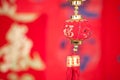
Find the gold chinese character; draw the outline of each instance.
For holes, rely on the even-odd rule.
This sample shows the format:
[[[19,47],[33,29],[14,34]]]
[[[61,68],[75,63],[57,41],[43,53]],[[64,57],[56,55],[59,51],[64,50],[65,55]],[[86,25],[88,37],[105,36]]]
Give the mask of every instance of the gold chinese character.
[[[0,48],[0,57],[3,57],[4,61],[5,62],[1,62],[0,65],[1,65],[0,67],[0,71],[5,72],[9,71],[8,70],[17,71],[28,70],[26,69],[31,68],[37,70],[43,70],[45,69],[45,65],[41,58],[40,57],[37,52],[33,54],[33,58],[30,57],[30,53],[33,45],[32,39],[31,41],[25,34],[27,33],[28,29],[26,25],[20,25],[16,23],[13,23],[11,27],[7,33],[6,36],[7,41],[9,42]]]

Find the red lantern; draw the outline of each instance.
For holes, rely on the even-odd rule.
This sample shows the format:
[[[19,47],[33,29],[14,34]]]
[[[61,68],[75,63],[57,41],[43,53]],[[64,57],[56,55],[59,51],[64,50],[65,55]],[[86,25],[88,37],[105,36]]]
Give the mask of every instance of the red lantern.
[[[83,1],[86,1],[84,0],[69,0],[72,5],[73,5],[75,9],[74,10],[74,16],[73,14],[71,19],[66,21],[64,27],[65,27],[63,31],[65,36],[70,39],[72,43],[74,45],[73,48],[74,53],[73,51],[72,55],[68,56],[67,59],[67,80],[79,80],[80,72],[79,67],[80,69],[80,56],[77,54],[76,54],[78,50],[79,47],[77,46],[81,45],[83,40],[87,39],[90,35],[90,26],[87,20],[86,20],[81,17],[82,16],[78,14],[78,6],[80,6]]]
[[[77,20],[71,21],[66,21],[64,27],[65,27],[63,31],[65,36],[71,40],[83,41],[83,40],[87,39],[90,35],[90,26],[87,20],[83,19],[82,20],[76,21]]]

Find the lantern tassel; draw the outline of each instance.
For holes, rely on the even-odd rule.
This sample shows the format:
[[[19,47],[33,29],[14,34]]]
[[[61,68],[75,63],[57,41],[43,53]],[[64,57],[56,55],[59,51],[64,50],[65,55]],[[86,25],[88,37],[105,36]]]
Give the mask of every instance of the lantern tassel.
[[[66,77],[67,75],[67,80],[79,80],[80,72],[80,59],[79,55],[74,54],[72,55],[67,57],[67,72]]]
[[[67,80],[79,80],[80,72],[79,67],[70,67],[72,68],[67,68]]]

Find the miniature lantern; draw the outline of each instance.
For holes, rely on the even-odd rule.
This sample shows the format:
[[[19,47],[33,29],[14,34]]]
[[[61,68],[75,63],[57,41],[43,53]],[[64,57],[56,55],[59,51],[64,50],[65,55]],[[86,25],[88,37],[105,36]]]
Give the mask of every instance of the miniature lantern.
[[[80,70],[80,56],[77,54],[76,53],[78,50],[78,46],[82,44],[82,43],[85,39],[89,38],[90,34],[91,34],[90,31],[90,26],[87,20],[82,18],[82,16],[78,14],[78,12],[79,6],[86,0],[69,0],[69,1],[74,7],[74,15],[72,15],[71,19],[65,21],[64,27],[64,31],[63,29],[64,34],[67,38],[71,40],[71,44],[72,43],[74,47],[73,48],[73,53],[71,55],[67,56],[67,80],[79,80]]]

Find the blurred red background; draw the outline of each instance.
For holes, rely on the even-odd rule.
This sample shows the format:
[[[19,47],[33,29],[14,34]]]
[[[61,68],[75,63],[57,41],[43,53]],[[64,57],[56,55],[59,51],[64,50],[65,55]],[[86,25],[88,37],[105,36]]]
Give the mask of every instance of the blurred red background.
[[[65,0],[10,0],[0,0],[0,80],[66,80],[66,56],[72,53],[70,41],[63,35],[63,25],[65,20],[69,19],[73,12],[73,7]],[[85,40],[83,44],[79,50],[79,54],[81,58],[80,75],[80,80],[120,80],[120,0],[86,0],[82,6],[80,7],[79,12],[82,16],[88,20],[92,27],[92,35],[89,39]]]

